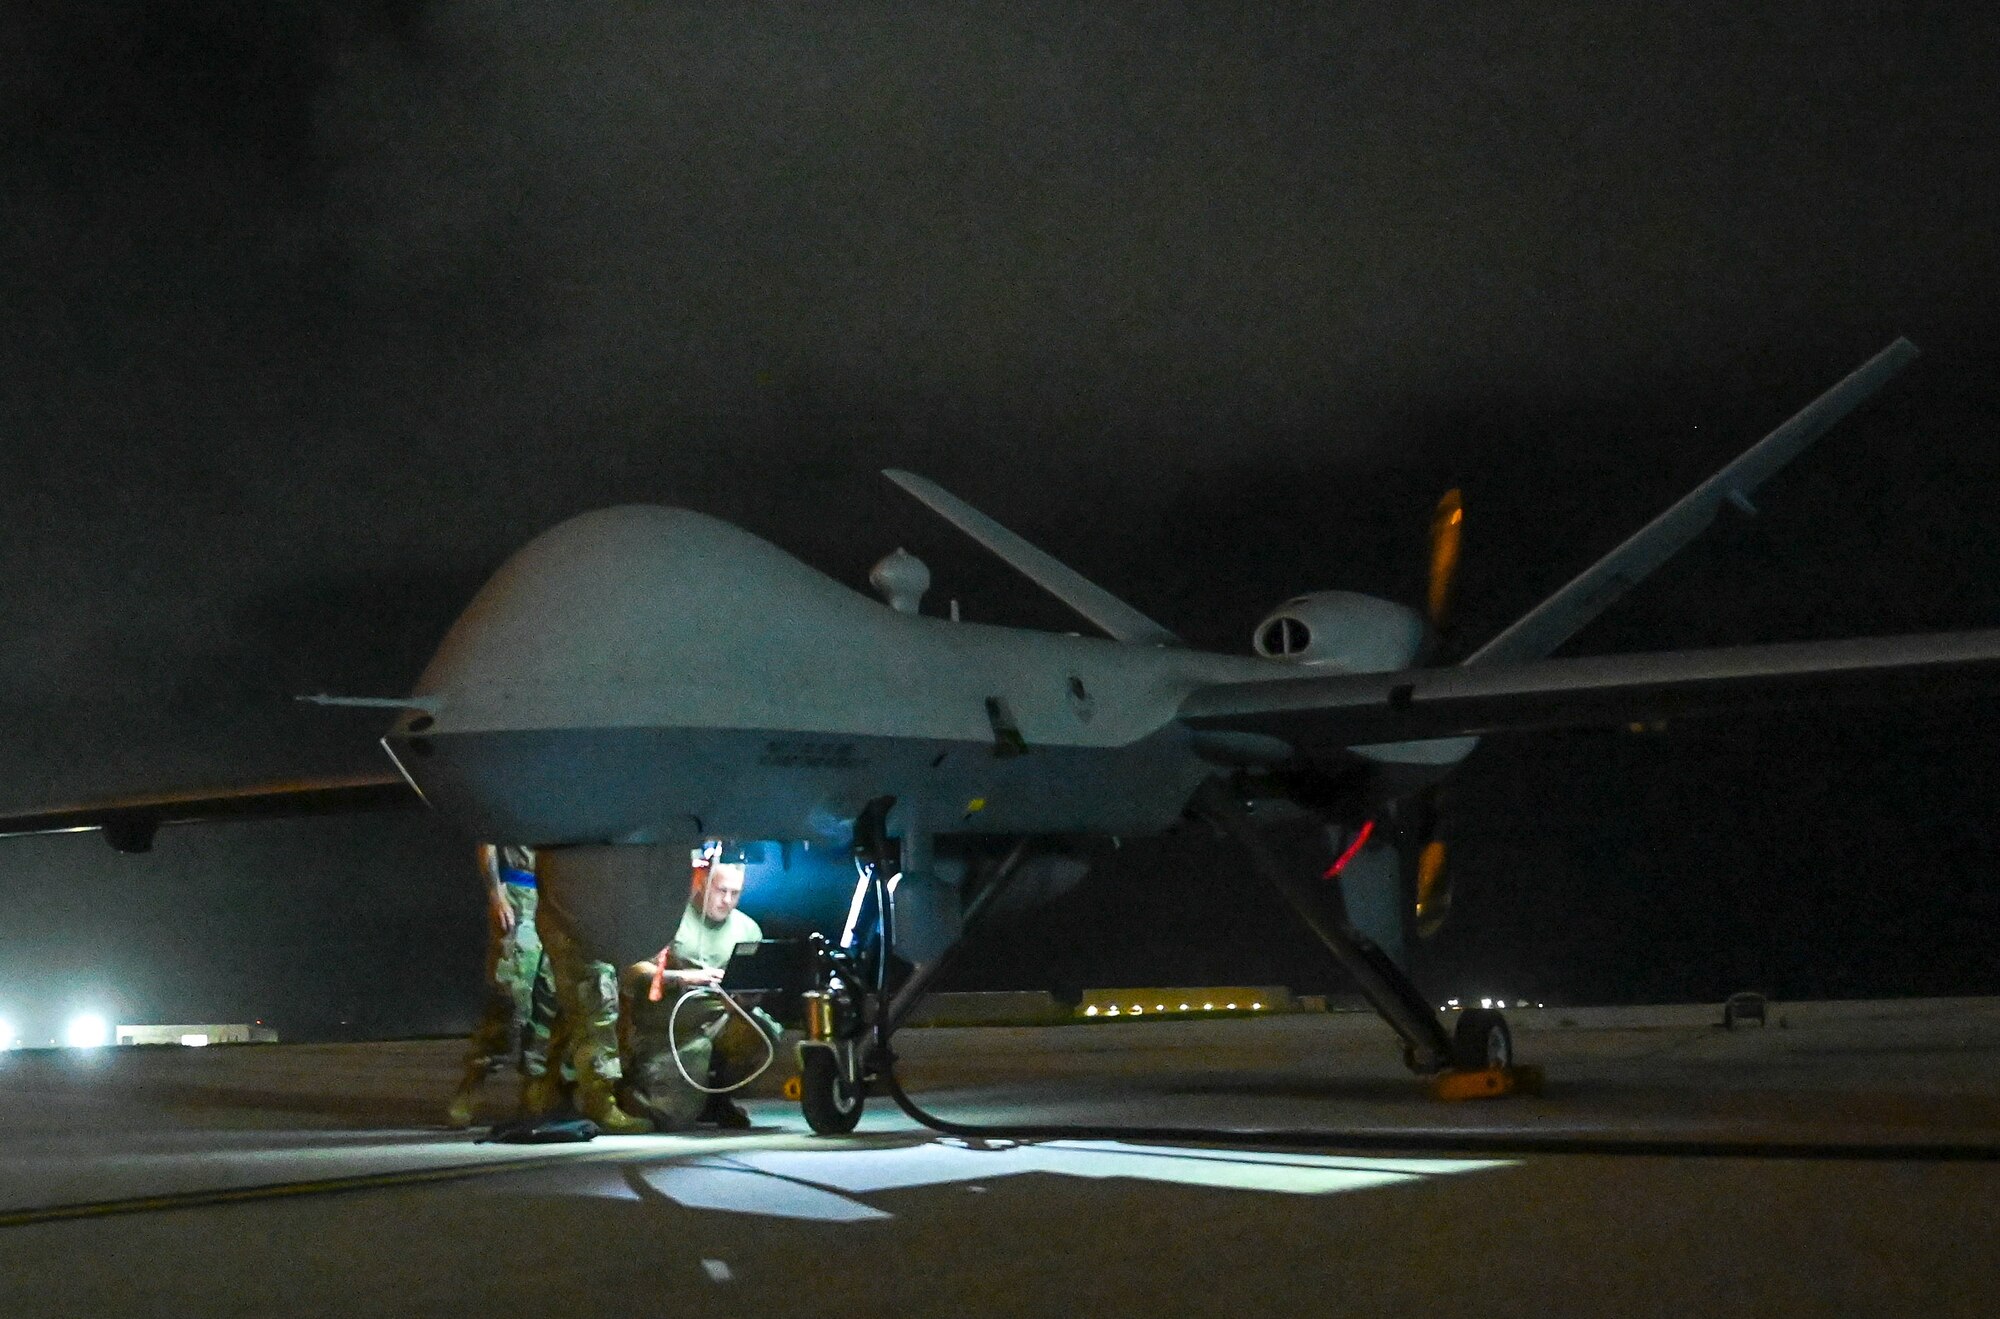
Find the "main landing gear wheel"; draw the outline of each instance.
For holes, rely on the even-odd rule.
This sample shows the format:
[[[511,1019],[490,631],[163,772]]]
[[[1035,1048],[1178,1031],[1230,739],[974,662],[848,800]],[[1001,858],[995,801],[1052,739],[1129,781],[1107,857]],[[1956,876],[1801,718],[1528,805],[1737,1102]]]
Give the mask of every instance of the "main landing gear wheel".
[[[1511,1033],[1502,1013],[1492,1009],[1477,1008],[1463,1011],[1457,1021],[1453,1041],[1453,1065],[1461,1071],[1477,1071],[1509,1068],[1513,1063]]]
[[[850,1081],[844,1076],[832,1050],[822,1047],[804,1049],[801,1080],[801,1103],[804,1116],[813,1131],[821,1135],[842,1135],[854,1130],[862,1113],[865,1096],[859,1084]]]

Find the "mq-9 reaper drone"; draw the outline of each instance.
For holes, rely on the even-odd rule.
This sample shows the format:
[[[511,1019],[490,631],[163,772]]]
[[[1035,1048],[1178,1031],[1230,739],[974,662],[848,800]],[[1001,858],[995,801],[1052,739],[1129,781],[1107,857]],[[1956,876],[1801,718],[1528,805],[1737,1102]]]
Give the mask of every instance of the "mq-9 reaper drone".
[[[469,837],[534,845],[545,899],[563,904],[598,958],[623,965],[651,956],[686,905],[689,849],[710,838],[853,849],[857,864],[825,881],[854,891],[845,941],[822,929],[802,1053],[804,1111],[815,1131],[851,1131],[872,1081],[890,1076],[890,1039],[976,915],[1024,874],[1081,871],[1065,851],[1079,838],[1156,835],[1192,815],[1212,822],[1299,912],[1402,1041],[1406,1063],[1419,1074],[1510,1065],[1512,1040],[1498,1011],[1465,1011],[1450,1032],[1398,962],[1406,928],[1433,928],[1450,897],[1431,794],[1487,732],[1639,722],[1766,703],[1986,684],[2000,665],[2000,630],[1550,660],[1568,638],[1770,477],[1916,355],[1899,339],[1484,646],[1452,665],[1427,662],[1449,595],[1461,517],[1454,493],[1433,521],[1429,609],[1335,590],[1290,599],[1256,627],[1252,656],[1205,653],[919,476],[891,470],[889,478],[1107,633],[1102,639],[968,623],[919,612],[927,571],[898,551],[872,574],[886,608],[734,526],[690,510],[634,504],[580,515],[537,537],[503,565],[456,622],[409,696],[340,699],[399,711],[383,742],[399,775],[111,802],[0,818],[0,834],[101,828],[115,847],[141,851],[164,822],[426,804]],[[1338,884],[1282,866],[1256,818],[1305,811],[1338,832]]]

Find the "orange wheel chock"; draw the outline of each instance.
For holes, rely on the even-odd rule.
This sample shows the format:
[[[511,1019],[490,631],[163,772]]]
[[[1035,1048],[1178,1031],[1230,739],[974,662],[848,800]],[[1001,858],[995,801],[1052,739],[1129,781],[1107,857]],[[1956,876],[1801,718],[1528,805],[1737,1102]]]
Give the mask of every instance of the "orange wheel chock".
[[[783,1083],[781,1092],[784,1099],[792,1101],[799,1101],[802,1097],[803,1090],[801,1077],[797,1075],[787,1076]]]
[[[1517,1066],[1466,1071],[1448,1070],[1432,1076],[1428,1084],[1431,1096],[1437,1100],[1454,1101],[1494,1098],[1517,1093],[1540,1094],[1544,1073],[1540,1067]]]

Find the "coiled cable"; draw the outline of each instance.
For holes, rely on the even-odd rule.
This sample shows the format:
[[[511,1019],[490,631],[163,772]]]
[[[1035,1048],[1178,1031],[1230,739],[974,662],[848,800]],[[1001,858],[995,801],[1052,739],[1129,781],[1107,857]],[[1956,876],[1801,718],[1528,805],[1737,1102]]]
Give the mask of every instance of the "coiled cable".
[[[725,990],[717,986],[697,986],[683,993],[670,1012],[668,1026],[669,1050],[676,1069],[687,1084],[701,1093],[712,1095],[728,1094],[750,1085],[775,1062],[777,1055],[775,1044],[755,1017]],[[750,1025],[765,1048],[767,1056],[762,1063],[742,1079],[727,1086],[716,1087],[697,1080],[690,1074],[681,1059],[678,1041],[678,1020],[683,1009],[699,996],[711,995],[722,1000],[723,1004]]]

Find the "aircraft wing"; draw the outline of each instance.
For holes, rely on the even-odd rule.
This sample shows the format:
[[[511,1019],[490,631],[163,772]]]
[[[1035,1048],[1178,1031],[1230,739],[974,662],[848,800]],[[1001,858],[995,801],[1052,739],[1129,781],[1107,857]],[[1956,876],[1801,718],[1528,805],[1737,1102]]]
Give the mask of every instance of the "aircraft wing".
[[[1702,533],[1713,522],[1723,502],[1734,502],[1746,511],[1755,511],[1747,497],[1884,385],[1919,354],[1915,345],[1900,337],[1853,372],[1463,661],[1468,667],[1543,659]]]
[[[274,783],[210,791],[121,798],[46,810],[0,814],[0,837],[101,830],[112,847],[123,852],[149,851],[155,831],[164,825],[235,819],[288,817],[411,809],[424,804],[416,790],[401,776],[370,775]]]
[[[983,546],[1115,639],[1133,644],[1178,647],[1185,643],[1174,633],[925,478],[901,469],[886,469],[883,475]]]
[[[1214,685],[1195,691],[1182,705],[1179,718],[1196,727],[1272,734],[1305,751],[1506,731],[1620,725],[1786,704],[1869,703],[2000,694],[2000,629],[1433,668],[1374,674],[1313,675]]]

